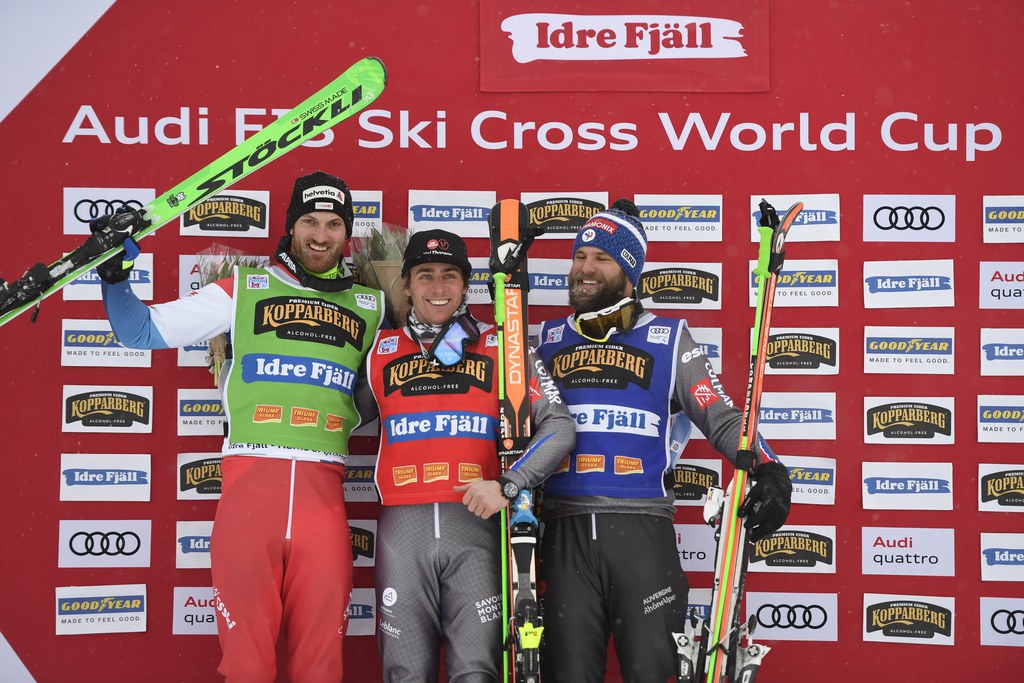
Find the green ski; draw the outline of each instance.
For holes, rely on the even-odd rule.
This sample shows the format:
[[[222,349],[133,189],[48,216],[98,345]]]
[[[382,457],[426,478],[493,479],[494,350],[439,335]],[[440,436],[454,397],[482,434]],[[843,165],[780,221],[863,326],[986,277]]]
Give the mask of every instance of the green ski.
[[[365,108],[381,94],[387,82],[387,72],[382,61],[374,57],[367,57],[357,62],[330,83],[286,114],[184,181],[173,187],[139,210],[114,215],[106,228],[91,235],[81,246],[48,266],[41,263],[34,265],[18,280],[7,284],[0,278],[0,326],[39,303],[113,255],[127,238],[142,239],[197,204]]]

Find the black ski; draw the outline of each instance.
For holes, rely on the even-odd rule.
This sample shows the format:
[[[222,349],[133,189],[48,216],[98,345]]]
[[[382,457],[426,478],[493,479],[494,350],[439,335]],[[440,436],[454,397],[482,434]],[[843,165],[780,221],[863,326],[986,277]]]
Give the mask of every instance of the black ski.
[[[528,287],[527,250],[538,232],[530,223],[528,207],[516,200],[503,200],[492,208],[489,220],[491,251],[489,264],[492,275],[499,357],[498,375],[501,441],[498,453],[503,471],[525,453],[531,434],[529,382],[529,356],[527,302]],[[538,522],[533,512],[532,493],[525,488],[513,504],[511,520],[507,509],[501,512],[502,613],[505,654],[503,658],[503,682],[538,683],[540,679],[539,646],[543,629],[536,589],[535,554],[537,540]]]

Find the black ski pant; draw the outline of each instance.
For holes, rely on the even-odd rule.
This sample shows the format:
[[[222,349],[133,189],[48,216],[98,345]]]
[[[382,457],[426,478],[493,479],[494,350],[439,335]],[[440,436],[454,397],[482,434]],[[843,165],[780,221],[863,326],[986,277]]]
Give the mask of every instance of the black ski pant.
[[[546,522],[541,547],[539,571],[543,593],[545,628],[541,655],[542,677],[545,683],[599,683],[605,679],[608,636],[612,634],[624,683],[663,683],[674,679],[676,648],[670,633],[684,631],[688,606],[688,583],[681,569],[672,520],[645,514],[598,513],[557,518]]]

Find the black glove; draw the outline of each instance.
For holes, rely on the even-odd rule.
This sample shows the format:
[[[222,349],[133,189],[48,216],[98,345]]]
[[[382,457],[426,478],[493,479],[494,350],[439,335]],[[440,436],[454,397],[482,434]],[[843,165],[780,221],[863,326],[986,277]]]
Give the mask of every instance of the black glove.
[[[750,476],[756,483],[747,495],[738,513],[739,517],[746,518],[745,525],[752,541],[757,541],[778,530],[785,522],[789,512],[792,492],[792,485],[788,470],[782,463],[768,461],[760,464]]]
[[[97,273],[101,279],[109,284],[115,284],[128,279],[136,258],[140,252],[137,243],[129,236],[124,242],[124,249],[116,253],[110,258],[96,267]],[[111,219],[122,213],[135,213],[123,208],[111,215],[105,215],[89,221],[90,230],[94,233],[101,232],[111,226]],[[120,230],[135,230],[135,221],[126,221],[122,218],[116,228]]]

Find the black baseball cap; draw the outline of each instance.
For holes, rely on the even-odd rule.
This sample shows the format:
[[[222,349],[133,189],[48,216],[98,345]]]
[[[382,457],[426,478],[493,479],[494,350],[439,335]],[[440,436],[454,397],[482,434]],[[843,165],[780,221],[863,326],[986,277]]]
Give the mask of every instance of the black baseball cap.
[[[464,280],[468,283],[471,272],[471,265],[468,258],[466,244],[461,237],[451,232],[439,229],[432,229],[412,233],[404,253],[402,271],[402,277],[406,276],[414,265],[430,263],[445,263],[457,266],[462,273]]]

